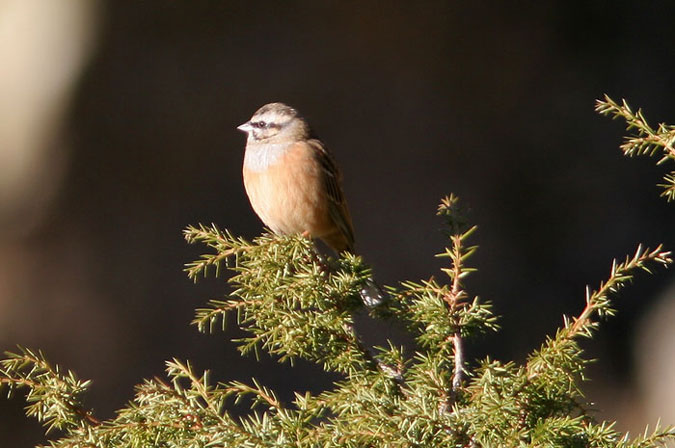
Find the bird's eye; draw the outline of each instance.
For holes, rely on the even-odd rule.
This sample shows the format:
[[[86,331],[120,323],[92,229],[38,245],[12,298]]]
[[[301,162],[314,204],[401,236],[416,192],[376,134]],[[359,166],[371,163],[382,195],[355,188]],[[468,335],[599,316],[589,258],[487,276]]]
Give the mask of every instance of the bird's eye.
[[[266,122],[261,120],[256,123],[254,123],[254,126],[258,128],[264,128],[268,125],[267,124]]]

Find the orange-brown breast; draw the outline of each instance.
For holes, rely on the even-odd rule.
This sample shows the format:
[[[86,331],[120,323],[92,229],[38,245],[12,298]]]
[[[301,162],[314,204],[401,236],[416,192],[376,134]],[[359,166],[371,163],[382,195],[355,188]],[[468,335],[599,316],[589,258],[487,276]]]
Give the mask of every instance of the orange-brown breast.
[[[263,222],[275,232],[285,234],[308,232],[315,238],[327,237],[335,240],[336,224],[330,219],[322,169],[311,146],[301,142],[292,144],[276,161],[261,171],[254,171],[244,166],[243,172],[245,188],[253,208]],[[331,242],[327,241],[329,245],[334,246]]]

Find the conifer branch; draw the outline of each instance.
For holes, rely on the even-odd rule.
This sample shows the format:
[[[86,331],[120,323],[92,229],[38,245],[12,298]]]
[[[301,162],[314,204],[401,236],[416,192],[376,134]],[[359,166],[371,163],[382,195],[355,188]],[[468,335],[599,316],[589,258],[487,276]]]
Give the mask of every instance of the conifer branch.
[[[658,422],[650,434],[649,426],[646,427],[642,435],[632,441],[628,438],[628,434],[621,439],[617,446],[619,448],[647,448],[672,446],[667,443],[675,440],[675,426],[671,425],[663,427]]]
[[[266,234],[250,242],[214,227],[189,227],[185,232],[188,240],[204,242],[216,252],[200,256],[200,260],[188,265],[187,272],[193,279],[209,266],[216,265],[234,255],[236,261],[233,270],[237,273],[228,280],[235,288],[229,299],[209,301],[209,307],[198,309],[194,322],[201,331],[211,331],[220,320],[224,328],[227,313],[236,310],[239,325],[251,334],[238,340],[242,353],[255,352],[263,348],[283,361],[303,357],[322,363],[326,369],[345,373],[358,369],[378,369],[378,362],[360,340],[354,330],[352,312],[362,306],[359,294],[361,287],[371,276],[359,257],[348,255],[336,260],[324,260],[317,256],[312,241],[303,237]]]
[[[0,387],[5,386],[10,396],[16,388],[28,388],[26,400],[30,403],[27,408],[27,415],[35,417],[41,422],[45,423],[48,432],[54,429],[83,428],[89,426],[97,426],[102,423],[82,406],[81,397],[92,382],[78,380],[75,374],[69,370],[63,373],[58,365],[52,367],[41,352],[36,352],[19,346],[20,353],[6,352],[7,358],[0,361]]]
[[[595,313],[600,317],[615,315],[615,311],[611,306],[610,295],[616,293],[634,278],[634,271],[640,269],[651,274],[649,263],[656,263],[665,267],[672,263],[671,251],[664,251],[661,244],[653,250],[639,245],[632,257],[627,256],[623,262],[617,264],[617,260],[613,260],[609,278],[606,282],[601,282],[597,290],[590,291],[587,286],[586,291],[586,306],[579,316],[570,321],[565,322],[566,333],[561,336],[572,339],[578,335],[590,338],[592,331],[597,328],[597,323],[592,318]]]
[[[621,118],[627,122],[627,131],[634,131],[626,137],[620,147],[624,154],[629,157],[642,155],[653,156],[661,153],[657,165],[670,161],[675,161],[675,126],[662,123],[655,129],[649,125],[640,108],[634,113],[624,98],[619,105],[606,94],[602,100],[596,100],[596,112],[606,116],[610,116],[614,119]],[[657,184],[664,189],[660,195],[670,201],[675,200],[675,170],[664,176],[664,184]]]
[[[167,374],[172,378],[176,389],[180,389],[179,381],[183,378],[188,379],[191,387],[196,393],[201,400],[201,404],[210,412],[210,415],[216,418],[222,423],[229,423],[222,417],[222,407],[224,403],[220,400],[213,400],[213,389],[209,384],[209,372],[205,370],[201,378],[197,378],[190,363],[183,363],[175,358],[167,363]]]
[[[457,393],[462,383],[464,375],[464,355],[460,319],[457,309],[464,306],[467,295],[462,288],[461,279],[474,270],[466,267],[463,262],[475,252],[477,246],[465,248],[463,242],[478,228],[474,226],[465,231],[461,228],[466,226],[458,209],[458,197],[451,195],[443,198],[436,214],[446,217],[450,231],[451,248],[439,256],[451,258],[451,268],[441,269],[449,276],[451,283],[449,293],[443,295],[443,299],[447,304],[455,325],[455,329],[451,337],[453,348],[454,365],[453,370],[452,385],[449,395],[449,406],[456,401]]]
[[[215,267],[215,276],[219,276],[221,263],[229,258],[244,251],[251,245],[242,238],[234,238],[228,230],[220,230],[217,225],[212,223],[210,227],[199,224],[198,227],[192,226],[188,226],[183,232],[185,240],[191,244],[199,242],[203,243],[209,247],[215,249],[216,254],[203,254],[199,260],[187,264],[185,270],[191,280],[196,281],[199,275],[207,276],[209,267]]]
[[[462,262],[463,258],[462,241],[466,235],[453,235],[451,239],[452,243],[452,251],[450,255],[452,262],[452,268],[449,272],[451,280],[451,285],[450,294],[445,296],[444,298],[450,309],[450,313],[454,315],[457,308],[463,305],[462,301],[466,298],[466,294],[461,288],[460,278],[464,275]],[[455,401],[457,391],[461,385],[464,374],[464,356],[463,352],[461,332],[459,328],[459,318],[457,315],[454,320],[457,327],[452,338],[454,355],[454,371],[450,396],[451,403]],[[469,230],[473,231],[475,227]]]
[[[672,263],[670,251],[664,251],[661,245],[652,250],[639,245],[634,255],[619,263],[613,261],[608,281],[601,282],[597,290],[586,289],[586,305],[577,317],[570,319],[564,315],[564,326],[558,330],[555,337],[547,340],[540,350],[533,353],[529,358],[527,364],[527,377],[530,382],[535,379],[542,384],[549,383],[554,375],[567,380],[558,384],[558,393],[566,394],[570,391],[574,391],[570,397],[570,408],[578,407],[572,398],[580,393],[577,379],[584,379],[583,372],[587,361],[581,357],[581,349],[575,340],[579,337],[590,338],[599,325],[599,321],[593,317],[600,318],[615,315],[615,310],[611,304],[610,298],[632,280],[637,270],[642,270],[651,274],[650,263],[666,267]]]

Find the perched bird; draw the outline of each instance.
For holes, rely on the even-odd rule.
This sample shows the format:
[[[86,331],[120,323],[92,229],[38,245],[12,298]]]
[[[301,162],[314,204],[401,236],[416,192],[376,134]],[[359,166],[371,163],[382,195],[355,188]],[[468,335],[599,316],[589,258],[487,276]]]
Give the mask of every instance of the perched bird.
[[[250,120],[237,128],[247,134],[247,140],[243,168],[244,185],[253,209],[263,222],[275,233],[284,234],[300,233],[322,240],[337,253],[354,252],[354,233],[350,215],[342,188],[341,174],[332,156],[323,143],[314,134],[306,121],[294,108],[282,103],[271,103],[263,106],[254,113]],[[374,306],[383,301],[383,294],[374,282],[368,281],[361,292],[365,305]]]

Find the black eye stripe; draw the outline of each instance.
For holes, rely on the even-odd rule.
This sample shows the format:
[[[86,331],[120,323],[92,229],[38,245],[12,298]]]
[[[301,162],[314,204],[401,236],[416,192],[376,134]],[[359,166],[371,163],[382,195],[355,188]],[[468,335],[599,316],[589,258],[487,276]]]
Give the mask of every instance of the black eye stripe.
[[[278,129],[282,126],[274,122],[265,122],[264,120],[260,120],[258,121],[253,121],[249,124],[253,127],[257,129],[271,128]]]

